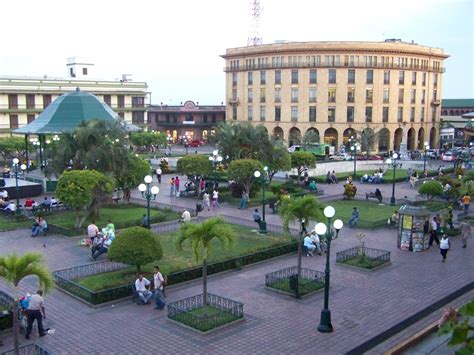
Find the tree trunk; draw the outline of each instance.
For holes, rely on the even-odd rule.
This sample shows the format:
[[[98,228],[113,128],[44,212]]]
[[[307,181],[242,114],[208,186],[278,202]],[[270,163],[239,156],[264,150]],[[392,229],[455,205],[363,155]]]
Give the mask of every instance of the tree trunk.
[[[19,310],[18,301],[19,301],[18,296],[18,285],[14,285],[14,294],[13,317],[13,325],[14,347],[14,351],[15,355],[19,355],[19,321],[18,314]]]
[[[202,275],[203,285],[203,298],[204,312],[204,316],[207,316],[207,259],[205,258],[203,258],[203,271]]]
[[[296,292],[298,299],[299,297],[299,283],[301,275],[302,261],[302,239],[303,231],[301,223],[300,224],[300,229],[298,241],[298,251],[297,270],[297,288]]]

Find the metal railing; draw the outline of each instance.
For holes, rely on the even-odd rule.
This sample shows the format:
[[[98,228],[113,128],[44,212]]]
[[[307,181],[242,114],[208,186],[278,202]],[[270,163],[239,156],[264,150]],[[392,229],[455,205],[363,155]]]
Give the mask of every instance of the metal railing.
[[[168,304],[167,311],[168,318],[172,319],[201,331],[207,331],[236,320],[243,318],[244,316],[243,310],[244,304],[236,301],[212,294],[207,294],[206,303],[204,305],[203,294],[194,296]],[[206,314],[197,314],[192,311],[205,306],[214,308]]]
[[[61,270],[59,270],[54,272],[55,277],[58,276],[66,280],[72,280],[89,276],[97,274],[102,273],[113,271],[129,267],[127,265],[122,263],[106,261],[99,262]]]
[[[19,354],[22,355],[52,355],[52,353],[41,346],[35,343],[32,344],[24,345],[23,345],[19,347]],[[13,355],[16,353],[15,352],[12,348],[11,350],[5,351],[0,354],[2,355]]]
[[[358,246],[352,248],[341,251],[336,253],[336,262],[341,263],[358,256],[363,256],[371,260],[374,265],[380,265],[390,261],[391,252],[389,251],[364,247]]]
[[[325,274],[322,272],[305,268],[301,268],[301,272],[299,281],[297,276],[298,272],[297,266],[278,270],[265,275],[265,286],[298,296],[307,294],[309,293],[323,288],[325,283]]]

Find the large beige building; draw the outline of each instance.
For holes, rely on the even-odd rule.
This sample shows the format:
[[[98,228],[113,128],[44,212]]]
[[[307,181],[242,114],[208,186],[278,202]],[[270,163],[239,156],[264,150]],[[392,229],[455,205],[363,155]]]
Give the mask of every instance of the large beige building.
[[[21,127],[31,122],[53,101],[59,96],[67,92],[73,91],[78,87],[82,90],[96,95],[112,108],[125,122],[143,126],[147,124],[146,109],[145,105],[149,98],[148,86],[146,82],[138,82],[130,81],[130,76],[124,75],[122,80],[109,81],[94,79],[93,64],[75,60],[81,58],[69,58],[68,63],[68,77],[63,79],[49,78],[39,78],[8,76],[0,76],[0,135],[8,134],[13,129]]]
[[[279,43],[228,49],[223,57],[226,61],[226,116],[228,121],[248,122],[265,125],[273,135],[281,137],[290,145],[299,143],[306,132],[312,130],[320,136],[320,141],[332,144],[338,149],[352,136],[366,129],[371,129],[378,134],[373,149],[378,151],[422,149],[425,140],[433,147],[438,146],[441,89],[442,85],[443,61],[448,57],[443,50],[395,40],[387,40],[383,42],[303,42]]]

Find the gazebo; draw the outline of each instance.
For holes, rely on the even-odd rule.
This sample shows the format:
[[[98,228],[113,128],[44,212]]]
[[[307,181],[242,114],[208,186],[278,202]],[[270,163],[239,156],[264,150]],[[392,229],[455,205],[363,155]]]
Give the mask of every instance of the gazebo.
[[[74,91],[63,95],[59,97],[54,101],[31,123],[23,127],[16,129],[12,133],[25,135],[25,145],[27,148],[29,135],[37,135],[40,149],[40,164],[43,164],[42,153],[42,149],[45,135],[50,135],[67,133],[71,132],[83,121],[97,120],[112,121],[120,121],[119,116],[104,102],[92,94],[84,92],[78,88]],[[121,121],[125,130],[132,131],[136,130],[134,125],[129,125]],[[26,148],[27,159],[28,161],[28,152]]]

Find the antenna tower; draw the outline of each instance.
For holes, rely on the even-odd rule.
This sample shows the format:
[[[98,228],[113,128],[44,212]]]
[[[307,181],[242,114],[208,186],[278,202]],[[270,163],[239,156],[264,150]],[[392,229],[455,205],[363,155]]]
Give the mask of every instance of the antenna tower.
[[[249,37],[247,43],[248,46],[255,46],[260,45],[263,43],[262,39],[259,34],[259,22],[262,11],[262,7],[260,5],[260,0],[251,0],[250,3],[250,8],[252,20],[250,36]]]

